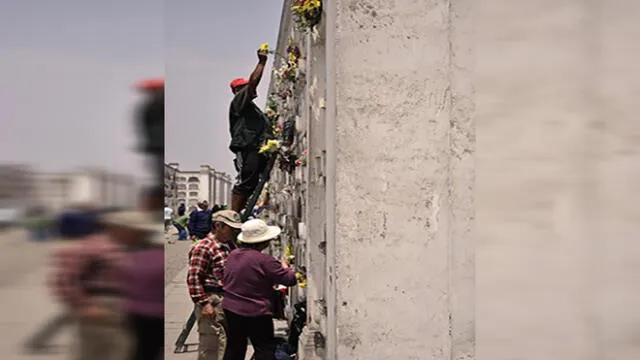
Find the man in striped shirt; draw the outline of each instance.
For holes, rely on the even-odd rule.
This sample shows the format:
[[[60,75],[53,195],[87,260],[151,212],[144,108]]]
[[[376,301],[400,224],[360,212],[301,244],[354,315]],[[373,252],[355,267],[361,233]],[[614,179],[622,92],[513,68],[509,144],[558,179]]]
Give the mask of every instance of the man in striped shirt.
[[[189,253],[189,265],[187,281],[190,296],[195,306],[195,313],[198,324],[199,342],[198,360],[223,360],[226,343],[226,336],[223,312],[221,308],[223,279],[226,260],[230,252],[235,246],[235,240],[242,225],[241,218],[237,212],[230,210],[221,210],[212,215],[213,226],[210,233],[203,239],[194,245]]]
[[[59,249],[54,258],[56,266],[52,284],[55,295],[72,315],[78,326],[78,358],[97,360],[120,360],[129,358],[131,350],[131,337],[128,331],[126,315],[123,309],[125,286],[128,280],[127,273],[130,269],[128,248],[160,228],[160,222],[154,221],[140,212],[125,212],[105,215],[101,220],[106,227],[105,232],[92,235],[85,239]]]

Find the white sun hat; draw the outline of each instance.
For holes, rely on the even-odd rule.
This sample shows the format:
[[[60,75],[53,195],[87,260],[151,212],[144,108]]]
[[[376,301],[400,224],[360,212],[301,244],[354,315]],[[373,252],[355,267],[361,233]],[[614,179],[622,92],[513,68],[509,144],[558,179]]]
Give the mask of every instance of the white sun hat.
[[[237,236],[238,241],[244,243],[249,244],[253,244],[267,241],[275,238],[280,235],[281,231],[280,227],[276,226],[268,226],[263,220],[259,219],[252,219],[254,220],[249,220],[244,223],[241,228],[241,233]]]

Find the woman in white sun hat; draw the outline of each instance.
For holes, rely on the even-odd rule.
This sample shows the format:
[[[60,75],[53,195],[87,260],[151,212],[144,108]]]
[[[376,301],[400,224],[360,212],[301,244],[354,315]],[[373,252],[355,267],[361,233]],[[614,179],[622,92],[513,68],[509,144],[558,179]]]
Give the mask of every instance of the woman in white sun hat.
[[[263,220],[255,219],[244,223],[238,236],[239,248],[232,251],[227,260],[224,273],[224,288],[225,296],[222,303],[228,327],[227,347],[224,360],[244,360],[246,355],[248,337],[253,345],[256,360],[273,360],[276,347],[273,322],[273,286],[278,285],[293,286],[297,283],[294,269],[289,268],[285,260],[279,261],[273,257],[262,252],[268,248],[271,240],[277,238],[282,230],[276,226],[268,226]]]

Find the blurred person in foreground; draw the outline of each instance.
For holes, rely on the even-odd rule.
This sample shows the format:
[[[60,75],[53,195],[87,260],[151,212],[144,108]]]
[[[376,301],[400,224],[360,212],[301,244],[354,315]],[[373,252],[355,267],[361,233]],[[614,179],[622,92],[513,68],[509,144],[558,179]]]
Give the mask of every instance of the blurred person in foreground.
[[[203,239],[195,244],[189,252],[189,264],[187,282],[190,296],[194,304],[199,336],[198,360],[222,360],[226,345],[226,333],[223,313],[220,307],[223,296],[223,280],[226,260],[230,252],[235,246],[235,239],[242,224],[238,213],[230,210],[223,210],[215,213],[212,218],[213,226],[210,233]]]
[[[134,87],[145,96],[137,109],[136,118],[136,122],[138,131],[141,136],[141,144],[137,149],[151,157],[151,166],[154,176],[156,185],[164,185],[164,85],[164,79],[157,78],[145,80],[138,82]]]
[[[254,349],[255,360],[274,360],[277,344],[274,333],[273,313],[274,286],[278,285],[293,286],[297,283],[295,272],[289,266],[284,258],[280,261],[262,252],[269,247],[271,240],[280,236],[281,230],[278,226],[268,226],[263,220],[253,219],[244,223],[238,236],[239,248],[232,251],[229,256],[225,266],[223,283],[224,297],[221,304],[223,309],[228,331],[227,336],[227,347],[224,360],[245,360],[249,338]]]
[[[125,301],[124,308],[128,315],[129,324],[135,340],[131,358],[134,360],[161,359],[164,345],[164,235],[160,219],[161,214],[160,210],[164,201],[164,186],[156,186],[143,193],[141,208],[152,224],[152,231],[144,241],[133,242],[129,249],[129,264],[125,276],[127,280],[125,291]]]
[[[160,221],[148,211],[109,212],[99,218],[104,231],[88,236],[82,240],[61,248],[56,254],[57,266],[54,281],[54,292],[68,310],[77,326],[75,358],[79,360],[94,360],[153,359],[148,357],[139,357],[139,353],[148,354],[150,348],[157,349],[158,345],[149,345],[149,337],[153,335],[162,348],[163,341],[162,322],[164,313],[164,287],[157,291],[157,278],[163,279],[164,252],[153,251],[158,241],[157,234],[162,234]],[[154,204],[148,198],[153,195],[146,193],[142,204]],[[145,334],[141,335],[140,328],[144,328]]]
[[[67,251],[67,247],[75,246],[75,243],[96,234],[100,231],[100,225],[98,219],[99,213],[93,205],[89,203],[74,204],[63,210],[57,219],[55,227],[57,234],[62,242],[58,251]],[[54,336],[63,328],[72,322],[72,316],[67,312],[63,311],[53,317],[40,329],[33,335],[28,340],[25,345],[28,352],[40,352],[45,350]],[[55,286],[55,278],[52,284]],[[56,258],[54,254],[54,262]]]
[[[164,345],[164,240],[161,223],[148,212],[132,211],[114,214],[106,219],[108,224],[114,224],[110,228],[111,236],[125,240],[128,248],[127,265],[124,272],[126,282],[124,288],[124,310],[128,316],[128,322],[135,341],[130,359],[135,360],[150,360],[161,359]]]

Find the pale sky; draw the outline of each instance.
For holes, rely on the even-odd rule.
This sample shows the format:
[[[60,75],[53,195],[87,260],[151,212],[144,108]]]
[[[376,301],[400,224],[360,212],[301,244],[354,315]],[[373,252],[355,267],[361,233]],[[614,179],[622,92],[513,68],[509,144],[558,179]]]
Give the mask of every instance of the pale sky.
[[[166,138],[166,162],[180,162],[182,169],[198,168],[199,164],[207,164],[233,175],[232,156],[228,150],[228,104],[231,98],[228,82],[235,77],[248,77],[257,60],[255,51],[262,42],[276,43],[282,4],[282,0],[244,0],[222,1],[200,0],[111,0],[107,1],[85,0],[0,0],[0,116],[3,126],[0,135],[0,163],[31,163],[50,170],[66,170],[84,166],[95,166],[128,173],[146,172],[142,157],[131,150],[137,143],[131,115],[138,96],[131,87],[138,79],[167,75]],[[257,104],[263,105],[270,74],[265,73]]]
[[[187,2],[178,0],[166,0],[166,60],[167,78],[165,140],[165,159],[169,162],[179,162],[181,169],[198,169],[201,164],[208,164],[235,177],[235,170],[232,163],[233,155],[229,152],[228,108],[232,97],[228,83],[236,77],[248,77],[257,63],[256,51],[263,42],[268,42],[274,47],[277,39],[283,0],[237,0],[229,1],[191,0]],[[270,73],[265,71],[256,104],[264,106]]]
[[[163,8],[157,0],[115,0],[103,1],[81,0],[5,0],[0,2],[0,116],[3,125],[0,134],[0,163],[29,163],[50,170],[69,170],[84,166],[92,166],[133,174],[142,172],[143,158],[130,150],[136,145],[131,113],[138,96],[131,87],[138,79],[163,75],[164,65]]]

